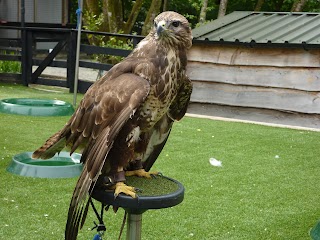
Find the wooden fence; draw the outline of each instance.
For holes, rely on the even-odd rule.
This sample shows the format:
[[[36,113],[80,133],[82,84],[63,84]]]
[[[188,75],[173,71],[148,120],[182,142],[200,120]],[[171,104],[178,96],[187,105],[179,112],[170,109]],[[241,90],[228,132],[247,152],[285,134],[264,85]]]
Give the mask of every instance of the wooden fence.
[[[77,35],[77,30],[73,28],[63,27],[56,24],[30,24],[23,28],[13,24],[1,24],[0,29],[16,30],[21,31],[21,38],[17,39],[8,39],[0,38],[0,60],[13,61],[22,61],[22,74],[0,74],[2,80],[10,81],[10,75],[12,80],[17,81],[25,85],[32,84],[40,84],[67,87],[73,93],[74,84],[75,70]],[[90,45],[86,43],[85,37],[80,46],[80,55],[90,56],[96,54],[102,54],[115,56],[126,57],[132,50],[119,49],[108,47],[102,47]],[[47,78],[41,76],[46,66],[63,68],[67,68],[66,80],[62,80]],[[88,31],[82,30],[83,35],[88,34],[97,36],[120,37],[123,39],[132,41],[134,47],[143,37],[141,36]],[[103,70],[108,70],[114,65],[106,63],[101,63],[92,61],[87,59],[80,59],[79,63],[79,67]],[[46,52],[45,58],[39,58],[39,52],[36,47],[39,42],[56,43],[51,52]],[[78,91],[84,93],[92,83],[79,79]],[[57,61],[56,56],[63,51],[66,53],[66,59]],[[14,55],[6,53],[14,51]],[[38,66],[34,72],[33,66]]]

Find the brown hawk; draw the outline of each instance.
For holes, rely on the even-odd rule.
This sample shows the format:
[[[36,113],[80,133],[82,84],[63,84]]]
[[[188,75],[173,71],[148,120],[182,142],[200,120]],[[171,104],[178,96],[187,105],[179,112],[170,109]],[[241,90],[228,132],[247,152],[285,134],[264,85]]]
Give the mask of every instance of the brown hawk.
[[[81,101],[76,111],[64,127],[45,142],[43,146],[33,153],[33,158],[39,158],[46,159],[61,151],[65,146],[71,146],[71,154],[80,146],[84,147],[80,161],[85,165],[77,183],[71,200],[65,234],[67,240],[76,239],[79,227],[83,225],[86,216],[88,201],[95,185],[102,177],[107,178],[115,191],[115,198],[120,192],[136,198],[135,188],[125,184],[125,176],[134,175],[150,178],[152,173],[147,172],[155,161],[162,149],[168,136],[174,120],[180,120],[186,112],[192,90],[192,83],[186,75],[187,51],[192,45],[192,38],[191,29],[186,18],[175,12],[170,11],[159,14],[154,21],[154,27],[150,32],[137,46],[128,57],[116,65],[99,80],[90,87]]]

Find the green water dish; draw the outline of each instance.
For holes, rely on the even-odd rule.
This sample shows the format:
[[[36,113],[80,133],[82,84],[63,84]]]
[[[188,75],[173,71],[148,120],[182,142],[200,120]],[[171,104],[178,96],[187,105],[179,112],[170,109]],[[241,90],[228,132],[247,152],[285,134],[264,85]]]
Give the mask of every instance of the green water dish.
[[[74,177],[79,176],[81,172],[83,167],[80,162],[81,154],[74,153],[70,156],[70,152],[61,152],[60,154],[56,154],[53,158],[45,160],[37,159],[32,159],[32,152],[24,152],[13,156],[13,157],[11,162],[7,168],[8,172],[22,176],[30,177],[43,178],[70,178]]]
[[[4,113],[13,114],[23,115],[36,116],[65,116],[72,115],[74,111],[73,106],[69,103],[59,100],[40,99],[24,98],[11,98],[5,99],[0,100],[0,112]]]

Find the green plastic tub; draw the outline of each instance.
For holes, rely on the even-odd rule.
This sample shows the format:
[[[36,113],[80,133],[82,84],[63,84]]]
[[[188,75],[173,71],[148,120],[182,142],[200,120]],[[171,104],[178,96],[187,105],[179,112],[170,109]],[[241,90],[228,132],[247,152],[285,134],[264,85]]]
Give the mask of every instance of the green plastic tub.
[[[32,152],[24,152],[13,156],[13,157],[11,162],[7,169],[8,172],[19,175],[24,176],[30,177],[45,178],[69,178],[79,176],[81,172],[83,167],[80,162],[81,154],[74,153],[70,156],[70,152],[61,152],[60,154],[56,154],[53,158],[45,160],[37,159],[32,159]]]
[[[320,240],[320,221],[311,229],[310,234],[312,240]]]
[[[24,98],[11,98],[9,99],[4,99],[0,100],[0,112],[12,114],[24,115],[37,116],[63,116],[72,115],[74,111],[73,106],[69,103],[59,100],[40,99]]]

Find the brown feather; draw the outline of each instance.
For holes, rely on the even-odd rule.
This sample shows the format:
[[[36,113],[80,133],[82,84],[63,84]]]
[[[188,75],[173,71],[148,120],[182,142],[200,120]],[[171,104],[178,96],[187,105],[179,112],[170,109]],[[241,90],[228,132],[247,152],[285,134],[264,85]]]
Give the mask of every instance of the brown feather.
[[[175,120],[179,120],[185,115],[190,99],[193,87],[190,79],[186,77],[184,80],[184,84],[182,84],[178,92],[177,96],[173,102],[170,106],[170,108],[168,112],[169,116]]]
[[[72,153],[79,147],[81,143],[83,143],[84,138],[83,134],[79,133],[79,137],[77,137],[75,142],[73,144],[70,151]]]
[[[41,158],[44,159],[48,159],[53,157],[56,153],[61,151],[65,146],[65,139],[62,137],[60,132],[57,132],[52,136],[38,149],[32,154],[32,158],[37,159]]]
[[[166,115],[164,115],[162,119],[152,128],[148,134],[149,134],[149,141],[144,155],[142,160],[145,171],[149,171],[161,152],[169,136],[173,124],[173,120],[171,119]]]
[[[97,109],[95,108],[93,108],[91,112],[90,116],[87,120],[87,123],[84,129],[82,135],[83,133],[83,136],[87,138],[88,137],[90,136],[92,132],[95,125],[95,120],[97,112]]]
[[[85,113],[85,109],[83,108],[78,108],[74,115],[73,116],[66,125],[71,126],[71,131],[72,133],[76,132],[78,127],[81,122],[82,118]]]

